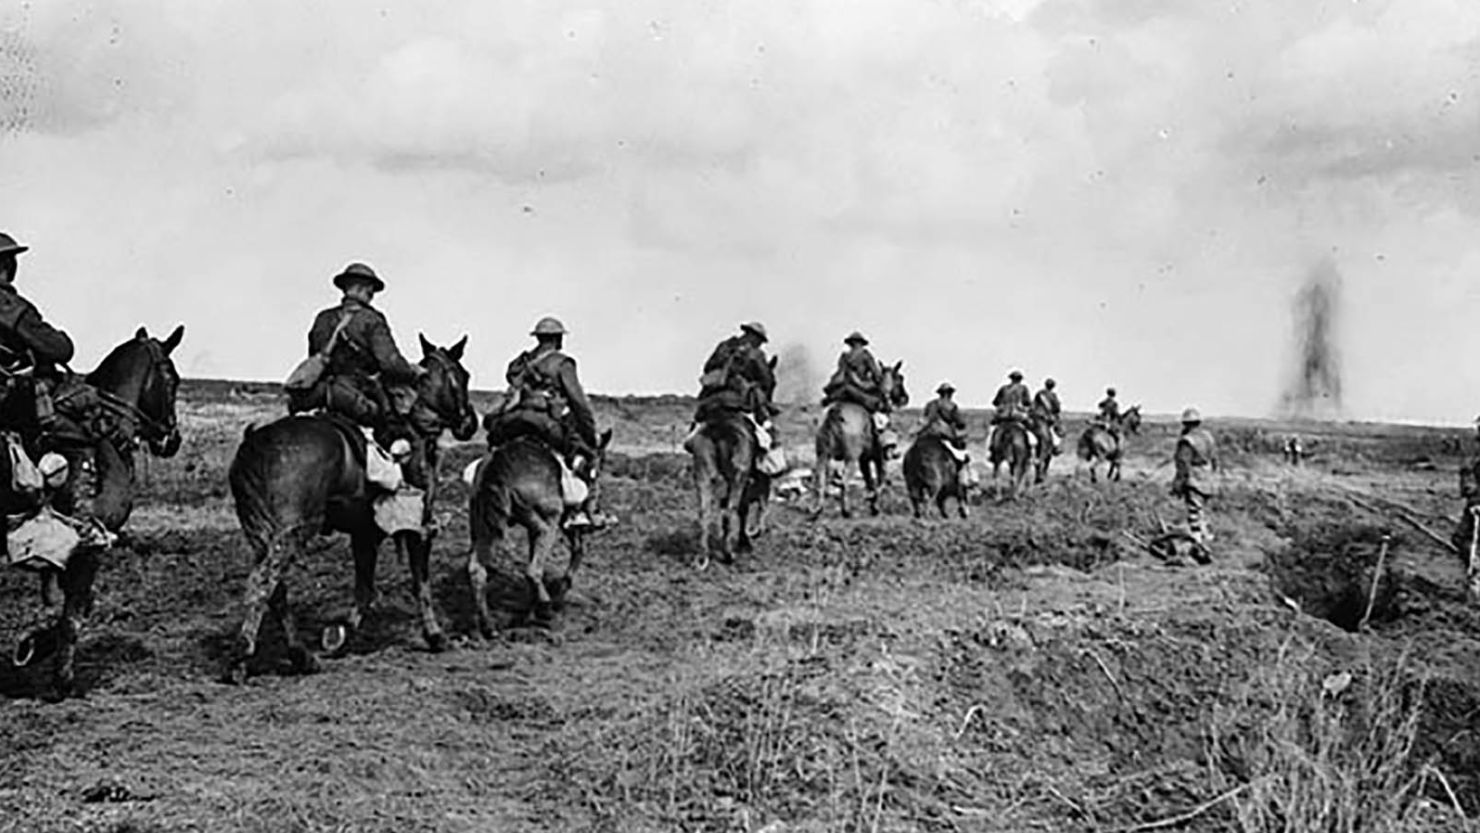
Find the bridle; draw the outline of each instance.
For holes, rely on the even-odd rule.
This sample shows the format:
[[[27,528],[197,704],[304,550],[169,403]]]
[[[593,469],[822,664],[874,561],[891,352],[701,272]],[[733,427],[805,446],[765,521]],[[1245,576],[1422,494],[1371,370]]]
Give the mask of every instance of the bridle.
[[[468,415],[464,412],[449,415],[429,401],[430,397],[421,388],[431,379],[429,374],[418,387],[414,401],[407,418],[416,431],[425,436],[434,436],[445,428],[451,429]],[[455,379],[458,367],[455,361],[440,348],[427,353],[426,360],[437,363],[444,375]]]

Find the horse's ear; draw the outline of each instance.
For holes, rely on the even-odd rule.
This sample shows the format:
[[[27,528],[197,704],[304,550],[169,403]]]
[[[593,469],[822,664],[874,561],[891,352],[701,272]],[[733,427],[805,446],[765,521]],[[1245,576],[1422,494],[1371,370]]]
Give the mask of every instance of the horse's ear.
[[[145,326],[141,325],[136,332],[135,338],[139,340],[145,340],[149,337]]]
[[[465,334],[460,340],[447,349],[448,355],[455,361],[460,361],[464,354],[464,350],[469,336]]]
[[[183,338],[184,330],[183,324],[177,326],[165,340],[161,344],[164,354],[169,355],[181,342]]]
[[[418,333],[418,336],[424,355],[429,355],[435,351],[435,346],[428,341],[422,333]]]
[[[893,371],[897,373],[901,370],[903,364],[903,360],[899,360],[893,367]]]
[[[611,441],[613,434],[613,430],[609,428],[600,435],[599,440],[599,447],[601,450],[605,450]]]
[[[769,361],[769,367],[774,371],[777,366],[779,356],[772,356]]]

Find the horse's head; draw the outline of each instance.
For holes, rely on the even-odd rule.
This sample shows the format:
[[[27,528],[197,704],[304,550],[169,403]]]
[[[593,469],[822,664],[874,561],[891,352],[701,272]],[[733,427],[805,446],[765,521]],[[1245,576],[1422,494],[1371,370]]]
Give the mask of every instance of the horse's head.
[[[447,348],[435,346],[423,336],[419,336],[424,355],[420,363],[428,372],[417,384],[417,399],[411,414],[412,421],[423,434],[435,434],[445,427],[451,430],[455,438],[462,441],[470,439],[477,429],[477,418],[469,400],[468,389],[470,375],[461,363],[467,340],[467,335]]]
[[[183,340],[184,328],[179,324],[165,340],[154,339],[142,325],[133,338],[116,347],[87,378],[88,383],[109,395],[129,411],[124,417],[138,423],[137,431],[155,456],[172,457],[182,445],[175,408],[180,377],[169,355]]]
[[[887,402],[894,408],[902,408],[908,405],[909,397],[905,384],[901,360],[891,366],[884,366],[881,385],[881,389]]]
[[[1137,404],[1126,410],[1122,416],[1122,425],[1128,434],[1137,434],[1142,421],[1141,412],[1141,406]]]

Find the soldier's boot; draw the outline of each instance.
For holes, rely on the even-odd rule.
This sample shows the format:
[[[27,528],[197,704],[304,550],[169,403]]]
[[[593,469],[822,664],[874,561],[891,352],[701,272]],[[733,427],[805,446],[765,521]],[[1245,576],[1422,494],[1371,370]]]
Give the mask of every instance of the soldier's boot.
[[[563,524],[564,528],[571,531],[592,531],[606,528],[617,523],[617,517],[601,512],[597,502],[597,491],[588,457],[578,452],[567,464],[567,473],[581,485],[577,488],[568,479],[562,483],[562,489],[568,499],[578,495],[582,498],[576,502],[575,509],[568,514]]]

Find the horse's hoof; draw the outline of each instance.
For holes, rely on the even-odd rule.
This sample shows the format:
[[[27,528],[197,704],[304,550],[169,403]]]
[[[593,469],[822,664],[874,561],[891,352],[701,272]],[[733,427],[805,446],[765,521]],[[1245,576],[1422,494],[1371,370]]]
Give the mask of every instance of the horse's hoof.
[[[313,653],[303,646],[298,646],[289,649],[289,658],[294,672],[301,675],[307,675],[317,673],[321,668],[319,660]]]
[[[445,633],[439,632],[435,633],[430,633],[425,635],[426,642],[430,653],[437,654],[445,652],[448,647],[448,639]]]
[[[220,676],[220,682],[227,685],[243,685],[248,677],[247,664],[245,658],[239,658],[228,663]]]
[[[320,644],[325,654],[334,655],[345,649],[349,636],[349,629],[345,624],[337,623],[325,627],[321,634]]]
[[[699,556],[694,563],[694,567],[697,571],[702,572],[707,570],[710,564],[710,558],[707,553]]]

